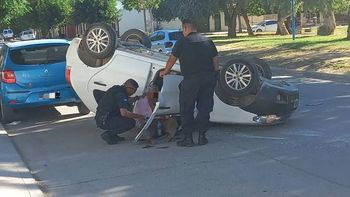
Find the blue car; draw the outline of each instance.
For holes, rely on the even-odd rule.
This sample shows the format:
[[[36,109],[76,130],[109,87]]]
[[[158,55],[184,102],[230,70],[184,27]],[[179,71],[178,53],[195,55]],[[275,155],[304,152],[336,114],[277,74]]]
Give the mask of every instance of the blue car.
[[[171,53],[172,49],[175,44],[177,40],[181,39],[183,36],[183,34],[181,30],[158,30],[153,33],[150,38],[152,44],[151,49],[157,51],[168,54]]]
[[[66,80],[66,53],[70,43],[67,40],[54,39],[50,40],[45,40],[25,41],[10,43],[6,43],[0,47],[0,65],[1,79],[0,96],[1,118],[1,123],[8,123],[16,120],[16,111],[22,108],[52,105],[77,105],[80,113],[85,114],[89,113],[88,109],[84,105]]]

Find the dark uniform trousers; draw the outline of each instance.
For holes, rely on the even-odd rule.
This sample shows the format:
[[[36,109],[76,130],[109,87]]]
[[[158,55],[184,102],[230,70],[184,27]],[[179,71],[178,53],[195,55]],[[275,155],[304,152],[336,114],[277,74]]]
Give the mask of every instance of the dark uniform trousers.
[[[126,117],[112,115],[107,112],[97,111],[96,115],[95,117],[97,126],[102,129],[110,131],[116,134],[120,134],[125,132],[131,129],[136,126],[136,122],[134,119],[130,118],[124,118]]]
[[[206,73],[202,73],[194,74],[189,76],[185,76],[179,87],[180,89],[179,104],[180,102],[180,112],[183,130],[184,133],[191,133],[195,131],[199,132],[204,133],[208,130],[209,125],[210,113],[213,111],[214,101],[213,97],[214,93],[214,89],[216,85],[216,74],[213,72],[208,72]],[[194,110],[196,106],[198,113],[195,119],[194,117]]]

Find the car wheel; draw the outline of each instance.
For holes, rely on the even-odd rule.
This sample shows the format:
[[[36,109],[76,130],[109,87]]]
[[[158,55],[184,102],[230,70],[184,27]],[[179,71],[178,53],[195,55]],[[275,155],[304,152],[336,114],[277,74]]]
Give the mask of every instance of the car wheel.
[[[114,29],[110,26],[108,24],[102,23],[94,23],[86,30],[82,39],[81,43],[80,43],[82,48],[90,55],[94,58],[97,59],[104,59],[112,56],[114,53],[117,39],[116,38],[116,33]]]
[[[131,29],[127,31],[121,36],[121,40],[123,41],[126,41],[137,42],[143,45],[147,48],[151,48],[151,41],[147,35],[142,31],[138,29]]]
[[[2,100],[1,102],[1,122],[4,124],[6,124],[14,121],[15,120],[14,117],[15,114],[13,109],[10,108],[3,104]]]
[[[217,83],[217,85],[215,88],[215,93],[218,98],[224,103],[231,106],[237,106],[241,108],[249,105],[255,101],[256,97],[256,95],[249,94],[238,97],[234,97],[233,95],[228,95],[230,94],[225,93],[222,87],[221,83]]]
[[[262,30],[261,29],[257,29],[256,32],[262,32]]]
[[[252,61],[255,65],[257,68],[258,74],[262,77],[266,78],[267,79],[271,79],[272,77],[272,73],[269,65],[263,60],[259,58],[254,57],[252,60]]]
[[[256,66],[248,60],[240,59],[233,59],[226,63],[223,67],[220,72],[220,81],[222,89],[228,96],[241,97],[247,94],[255,94],[257,91],[259,83],[259,75]]]
[[[90,112],[90,111],[86,106],[85,104],[81,102],[82,103],[80,103],[77,105],[79,113],[79,114],[84,115],[91,113]]]

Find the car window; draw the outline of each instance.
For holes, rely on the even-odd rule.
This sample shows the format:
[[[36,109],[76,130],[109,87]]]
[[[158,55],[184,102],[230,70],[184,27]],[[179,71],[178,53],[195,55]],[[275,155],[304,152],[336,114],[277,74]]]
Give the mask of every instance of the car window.
[[[165,38],[165,33],[163,32],[157,32],[155,35],[150,38],[152,42],[153,41],[157,41],[162,40]]]
[[[12,61],[16,64],[21,65],[30,65],[45,64],[52,63],[61,62],[66,60],[66,54],[68,47],[68,45],[58,45],[60,46],[39,47],[34,47],[22,49],[11,50],[10,53],[10,57]]]
[[[263,21],[259,23],[256,25],[261,26],[265,24],[265,21]]]
[[[278,23],[275,21],[269,21],[265,24],[268,25],[272,25]]]
[[[178,40],[182,38],[183,37],[183,33],[180,31],[178,32],[173,32],[169,33],[169,40]]]
[[[156,41],[157,35],[159,33],[153,33],[150,38],[151,41]]]
[[[163,32],[159,32],[158,36],[159,40],[161,40],[165,39],[165,33]]]

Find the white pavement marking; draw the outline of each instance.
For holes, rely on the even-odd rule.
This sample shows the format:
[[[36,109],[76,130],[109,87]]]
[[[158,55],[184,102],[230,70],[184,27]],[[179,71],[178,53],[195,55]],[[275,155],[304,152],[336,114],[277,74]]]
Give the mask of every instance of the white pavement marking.
[[[322,133],[321,131],[311,130],[306,129],[304,130],[300,130],[287,132],[284,134],[291,135],[303,136],[308,137],[320,137]]]
[[[260,139],[273,140],[285,140],[285,138],[275,137],[267,137],[251,135],[241,134],[238,133],[234,135],[237,137],[250,138],[256,139]]]

